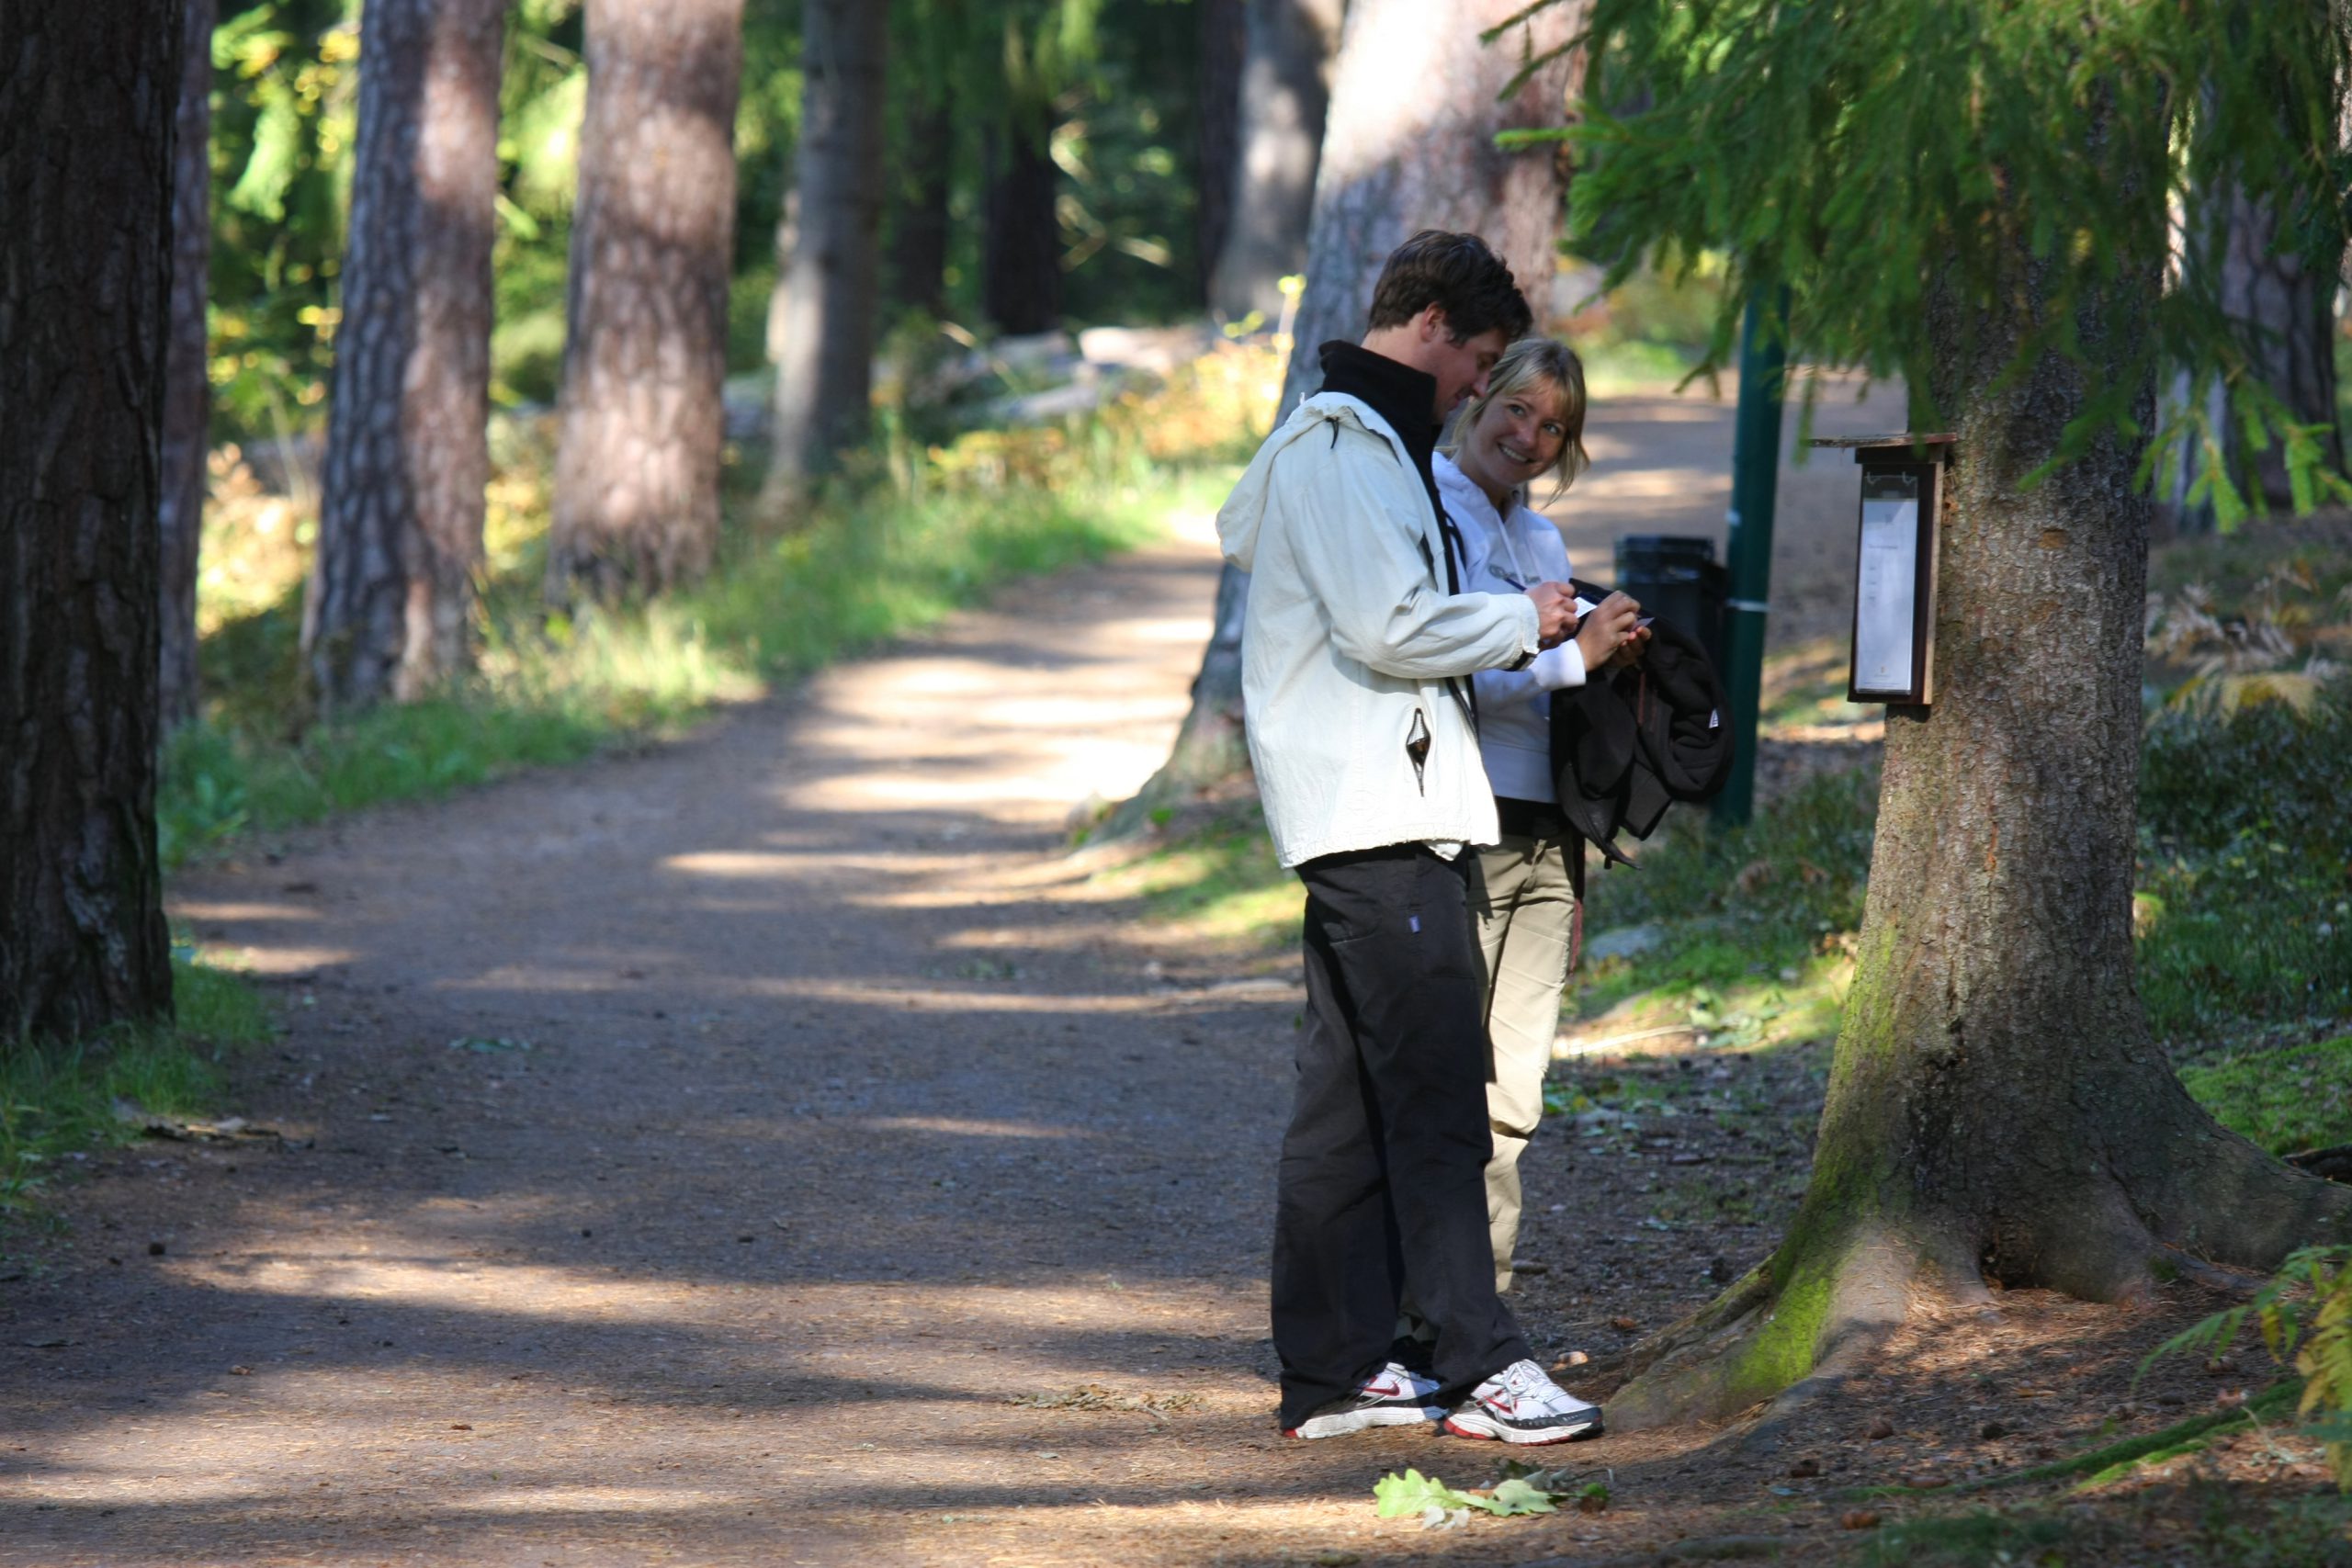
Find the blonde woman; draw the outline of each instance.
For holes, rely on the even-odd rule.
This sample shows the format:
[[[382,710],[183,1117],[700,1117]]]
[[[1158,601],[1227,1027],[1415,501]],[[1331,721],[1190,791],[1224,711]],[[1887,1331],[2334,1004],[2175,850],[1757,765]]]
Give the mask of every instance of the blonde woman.
[[[1485,966],[1493,1071],[1487,1092],[1493,1152],[1485,1175],[1497,1289],[1510,1284],[1521,1202],[1518,1161],[1542,1115],[1542,1087],[1556,1031],[1577,910],[1568,857],[1573,844],[1555,794],[1549,754],[1550,692],[1584,683],[1587,673],[1636,656],[1648,633],[1636,627],[1637,604],[1613,593],[1579,623],[1576,635],[1519,671],[1480,671],[1475,677],[1481,752],[1497,800],[1501,841],[1479,852],[1486,894],[1476,908]],[[1573,351],[1555,340],[1527,337],[1509,347],[1491,371],[1487,390],[1464,405],[1451,445],[1433,460],[1433,470],[1445,509],[1460,531],[1467,558],[1461,587],[1467,592],[1518,592],[1533,582],[1570,581],[1570,563],[1559,531],[1528,505],[1530,487],[1548,479],[1555,497],[1589,464],[1581,438],[1588,406],[1582,366]]]

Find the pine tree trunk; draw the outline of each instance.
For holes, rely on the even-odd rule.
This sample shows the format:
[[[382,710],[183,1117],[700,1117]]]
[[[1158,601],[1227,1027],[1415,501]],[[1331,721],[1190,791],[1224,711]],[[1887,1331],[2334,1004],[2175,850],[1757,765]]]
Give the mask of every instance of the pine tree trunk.
[[[2258,341],[2254,371],[2284,401],[2296,423],[2325,426],[2324,458],[2341,472],[2346,453],[2337,425],[2335,350],[2336,269],[2313,267],[2283,247],[2292,244],[2270,205],[2234,192],[2218,276],[2222,304],[2233,317],[2251,327]],[[2272,510],[2290,509],[2293,496],[2281,445],[2275,443],[2256,456],[2249,486]]]
[[[1566,40],[1581,27],[1582,5],[1555,6],[1484,47],[1479,34],[1523,9],[1521,0],[1353,0],[1348,8],[1316,183],[1306,277],[1280,408],[1287,411],[1319,383],[1318,348],[1329,339],[1356,340],[1366,331],[1371,293],[1388,254],[1426,227],[1481,233],[1512,268],[1542,321],[1547,306],[1565,193],[1564,165],[1549,152],[1503,153],[1492,144],[1498,130],[1564,124],[1570,60],[1555,61],[1504,102],[1498,96],[1525,59]],[[1214,628],[1185,721],[1163,769],[1114,818],[1114,831],[1130,829],[1154,806],[1193,795],[1233,777],[1247,765],[1240,685],[1240,638],[1247,580],[1228,565],[1220,578]]]
[[[797,239],[785,289],[786,319],[775,385],[771,489],[788,491],[803,479],[832,469],[839,453],[864,443],[869,427],[883,174],[886,8],[862,0],[806,0],[803,30],[803,105],[796,160]]]
[[[1057,171],[1047,151],[1048,112],[1041,107],[1034,117],[1015,112],[991,138],[983,216],[983,313],[1000,331],[1012,335],[1053,331],[1061,325],[1062,280],[1058,218],[1056,209]]]
[[[950,140],[955,133],[951,91],[944,80],[917,90],[921,98],[908,117],[908,144],[900,155],[905,168],[888,220],[888,300],[897,310],[919,311],[935,320],[946,315],[945,276],[950,240],[951,172],[955,162]]]
[[[2301,1242],[2346,1235],[2352,1192],[2287,1169],[2209,1119],[2187,1094],[2151,1036],[2135,990],[2130,917],[2134,854],[2145,555],[2151,502],[2134,480],[2145,440],[2109,435],[2037,487],[2024,484],[2085,404],[2080,367],[2052,354],[2009,382],[2001,368],[2041,309],[2041,280],[2018,244],[2006,321],[1944,306],[1930,313],[1939,407],[1958,410],[1958,448],[1940,544],[1934,706],[1892,709],[1865,918],[1806,1198],[1778,1252],[1723,1298],[1642,1350],[1649,1369],[1610,1404],[1611,1427],[1726,1416],[1778,1394],[1798,1401],[1851,1372],[1890,1334],[1919,1291],[1991,1307],[1987,1283],[2049,1288],[2102,1303],[2138,1301],[2165,1274],[2219,1264],[2266,1269]],[[2120,375],[2143,337],[2160,268],[2131,265],[2075,318],[2087,360]],[[2154,399],[2151,379],[2133,415],[2145,431]]]
[[[14,0],[0,18],[0,1053],[32,1036],[81,1040],[119,1021],[169,1017],[172,984],[155,837],[161,459],[172,263],[173,141],[185,18],[178,0]]]
[[[1270,327],[1279,320],[1283,301],[1278,287],[1281,277],[1303,272],[1342,9],[1341,0],[1249,0],[1231,221],[1214,259],[1209,301],[1212,311],[1232,321],[1258,313]]]
[[[1194,107],[1198,120],[1195,238],[1204,302],[1208,300],[1209,281],[1230,229],[1238,179],[1241,125],[1241,83],[1248,54],[1248,0],[1198,0],[1197,35],[1198,71]]]
[[[210,247],[209,165],[214,0],[185,0],[182,63],[176,113],[173,209],[173,283],[161,451],[159,717],[165,732],[195,716],[198,695],[196,618],[199,540],[208,479],[209,412],[208,275]]]
[[[469,664],[474,571],[480,560],[489,461],[486,427],[503,0],[368,0],[361,39],[358,128],[317,547],[305,609],[304,644],[322,711],[332,714],[417,696]]]
[[[741,65],[741,0],[592,0],[587,14],[588,86],[572,241],[547,593],[552,602],[650,592],[702,576],[712,560],[718,531],[727,307],[736,185],[732,141]]]

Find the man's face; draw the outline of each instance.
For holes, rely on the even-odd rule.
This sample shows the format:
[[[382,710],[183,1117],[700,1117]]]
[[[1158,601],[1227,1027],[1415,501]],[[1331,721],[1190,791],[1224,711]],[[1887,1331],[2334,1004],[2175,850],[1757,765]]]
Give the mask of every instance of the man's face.
[[[1456,344],[1441,313],[1435,315],[1430,336],[1425,340],[1423,362],[1419,367],[1436,378],[1437,387],[1433,418],[1442,423],[1465,399],[1486,391],[1488,373],[1508,344],[1501,329],[1492,329]]]

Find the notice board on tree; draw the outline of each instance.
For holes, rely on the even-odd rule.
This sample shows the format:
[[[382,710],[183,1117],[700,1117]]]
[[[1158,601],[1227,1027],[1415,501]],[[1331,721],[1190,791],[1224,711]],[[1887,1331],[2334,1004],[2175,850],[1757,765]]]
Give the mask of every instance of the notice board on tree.
[[[1851,657],[1847,694],[1851,702],[1927,706],[1933,696],[1937,541],[1945,468],[1953,447],[1951,434],[1897,434],[1819,438],[1813,446],[1853,448],[1861,472]]]

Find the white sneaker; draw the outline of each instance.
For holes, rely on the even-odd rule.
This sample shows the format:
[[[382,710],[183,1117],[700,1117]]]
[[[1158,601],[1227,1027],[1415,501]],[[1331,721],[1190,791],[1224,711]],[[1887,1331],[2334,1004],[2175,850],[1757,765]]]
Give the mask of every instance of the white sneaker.
[[[1457,1436],[1525,1445],[1549,1444],[1601,1435],[1602,1410],[1565,1392],[1532,1359],[1521,1359],[1479,1384],[1469,1399],[1445,1417],[1444,1429]]]
[[[1446,1413],[1431,1400],[1441,1384],[1429,1376],[1391,1360],[1351,1394],[1324,1405],[1295,1427],[1286,1429],[1285,1436],[1309,1439],[1339,1436],[1368,1428],[1437,1421]]]

